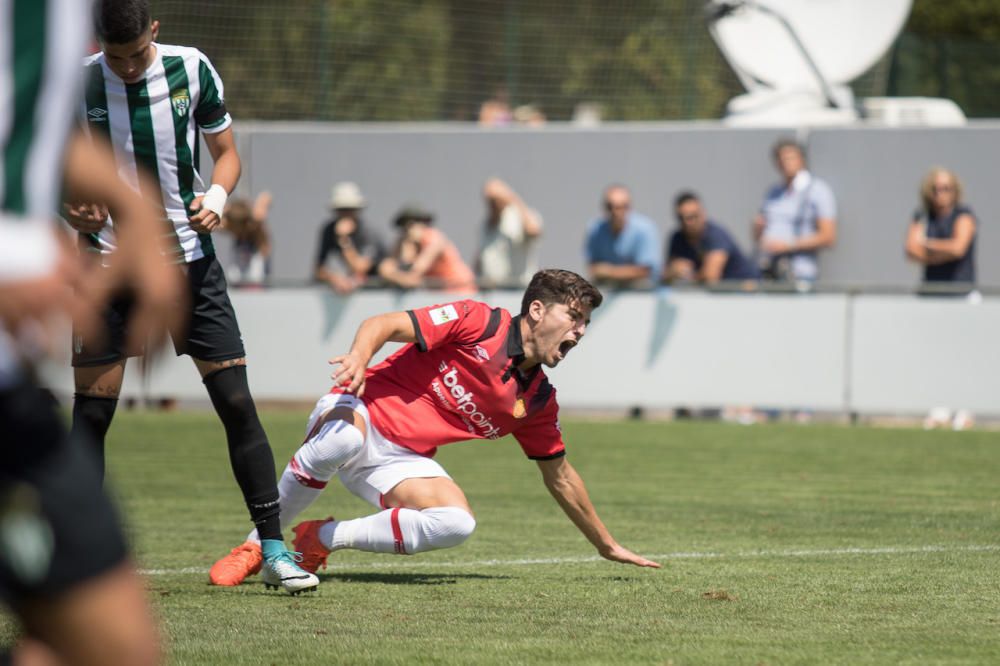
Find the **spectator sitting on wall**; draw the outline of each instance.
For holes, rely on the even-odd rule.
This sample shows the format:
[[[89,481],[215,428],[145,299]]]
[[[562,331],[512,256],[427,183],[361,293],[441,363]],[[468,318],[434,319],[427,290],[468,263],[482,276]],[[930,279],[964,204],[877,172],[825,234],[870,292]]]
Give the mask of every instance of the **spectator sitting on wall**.
[[[365,228],[360,214],[366,203],[358,186],[351,182],[340,182],[333,187],[330,205],[333,216],[321,229],[314,274],[316,280],[327,284],[338,293],[347,294],[361,286],[369,277],[377,274],[378,264],[385,255],[385,250],[378,238]]]
[[[590,274],[594,281],[625,287],[632,287],[659,280],[661,267],[658,249],[660,245],[656,224],[645,216],[632,210],[631,194],[625,186],[616,184],[607,187],[604,193],[603,206],[607,214],[592,223],[586,238],[585,252]]]
[[[498,178],[491,178],[484,184],[483,195],[487,210],[485,226],[477,260],[477,273],[482,284],[488,286],[526,286],[538,268],[537,255],[537,242],[542,230],[542,218],[536,211],[531,209],[511,187]]]
[[[438,229],[432,226],[434,215],[418,205],[407,205],[397,214],[394,223],[400,233],[391,255],[382,261],[378,268],[379,275],[389,283],[404,288],[416,288],[421,287],[438,288],[457,293],[476,293],[475,275],[463,260],[454,244]]]
[[[266,282],[270,274],[271,243],[267,220],[272,199],[270,192],[264,191],[258,195],[252,207],[243,199],[233,199],[227,204],[223,217],[223,226],[233,237],[233,257],[227,269],[227,277],[230,283],[242,286],[260,286]]]
[[[766,278],[809,283],[815,282],[819,276],[818,251],[833,246],[836,240],[836,205],[832,189],[824,182],[807,171],[803,147],[793,140],[783,138],[773,148],[773,158],[783,181],[770,188],[759,213],[754,219],[753,233],[758,246],[760,265]]]
[[[758,269],[742,252],[727,230],[707,217],[701,201],[695,193],[686,190],[675,197],[674,207],[679,227],[672,235],[668,244],[666,260],[667,264],[663,275],[664,281],[696,281],[706,284],[713,284],[722,280],[731,281],[755,281],[760,278]]]
[[[976,281],[974,253],[977,230],[977,220],[972,210],[962,202],[962,186],[955,173],[940,167],[934,167],[923,179],[920,188],[921,208],[914,213],[905,242],[906,257],[924,266],[924,282],[939,282],[964,283],[970,286]]]

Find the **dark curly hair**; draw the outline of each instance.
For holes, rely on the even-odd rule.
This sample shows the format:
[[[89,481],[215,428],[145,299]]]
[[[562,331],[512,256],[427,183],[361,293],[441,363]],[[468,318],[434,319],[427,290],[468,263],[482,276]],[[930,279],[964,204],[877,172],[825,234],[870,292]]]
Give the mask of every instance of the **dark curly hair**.
[[[538,300],[547,306],[553,304],[562,304],[571,305],[575,303],[595,309],[600,306],[603,296],[597,288],[584,278],[572,271],[557,269],[544,269],[535,273],[524,293],[522,301],[521,314],[526,315],[530,305],[533,301]]]

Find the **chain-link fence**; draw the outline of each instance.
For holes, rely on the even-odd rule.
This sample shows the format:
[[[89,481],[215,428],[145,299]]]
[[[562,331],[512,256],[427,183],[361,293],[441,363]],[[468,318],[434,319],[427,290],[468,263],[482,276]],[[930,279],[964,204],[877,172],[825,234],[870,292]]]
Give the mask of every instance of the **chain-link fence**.
[[[969,39],[928,39],[905,33],[897,41],[893,49],[887,91],[888,95],[919,95],[953,99],[970,118],[1000,117],[1000,42]]]
[[[496,123],[568,119],[587,113],[608,120],[661,120],[720,118],[728,99],[743,91],[707,32],[702,0],[625,0],[615,3],[593,0],[552,0],[538,4],[521,0],[289,0],[280,4],[265,0],[160,0],[153,2],[163,41],[198,46],[211,57],[227,85],[227,105],[242,119],[369,121],[479,120],[481,113]],[[971,116],[996,116],[1000,110],[1000,49],[997,45],[950,42],[929,43],[905,35],[888,55],[854,83],[856,95],[952,95]]]

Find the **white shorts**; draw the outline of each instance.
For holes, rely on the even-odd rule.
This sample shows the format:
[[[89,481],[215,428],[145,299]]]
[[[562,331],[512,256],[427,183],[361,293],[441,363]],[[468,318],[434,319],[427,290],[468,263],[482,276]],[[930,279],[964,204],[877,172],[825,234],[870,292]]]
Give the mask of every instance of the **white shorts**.
[[[366,425],[366,437],[361,451],[343,465],[337,475],[344,486],[354,494],[378,508],[385,508],[381,498],[402,481],[413,478],[427,478],[440,477],[451,478],[441,465],[431,458],[416,453],[387,439],[372,425],[370,415],[364,402],[353,394],[329,393],[320,398],[310,416],[306,429],[307,437],[321,416],[337,407],[347,407],[361,415]]]

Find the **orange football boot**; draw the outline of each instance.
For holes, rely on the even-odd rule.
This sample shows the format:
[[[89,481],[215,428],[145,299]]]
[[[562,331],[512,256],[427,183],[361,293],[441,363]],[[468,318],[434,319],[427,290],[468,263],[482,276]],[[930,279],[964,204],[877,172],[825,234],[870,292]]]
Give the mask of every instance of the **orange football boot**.
[[[323,520],[304,521],[293,527],[294,538],[293,542],[295,551],[301,553],[302,559],[298,566],[311,573],[315,573],[320,567],[326,568],[326,561],[331,551],[323,545],[319,537],[319,529],[327,523],[333,521],[333,516]]]
[[[217,561],[211,568],[209,572],[210,581],[213,585],[224,586],[236,586],[240,584],[249,576],[257,574],[260,570],[263,558],[260,544],[248,541],[233,549],[228,555],[227,555]]]

